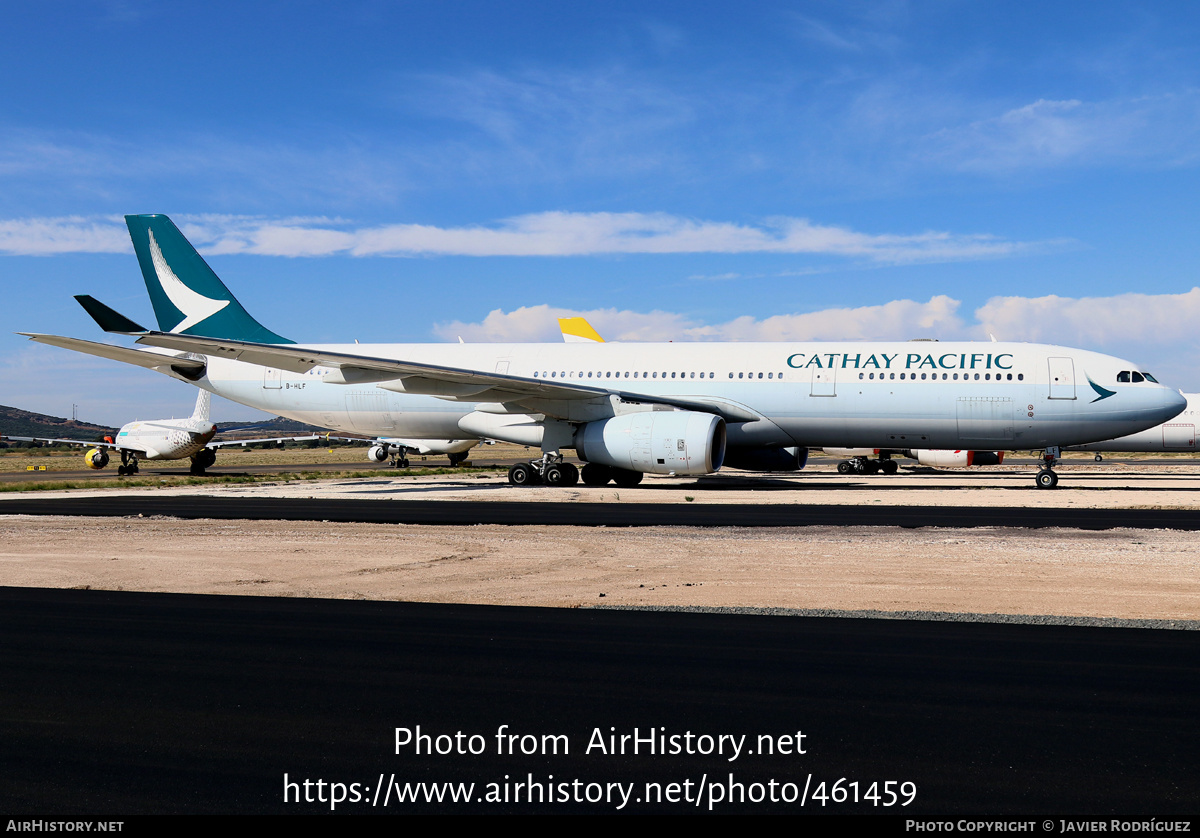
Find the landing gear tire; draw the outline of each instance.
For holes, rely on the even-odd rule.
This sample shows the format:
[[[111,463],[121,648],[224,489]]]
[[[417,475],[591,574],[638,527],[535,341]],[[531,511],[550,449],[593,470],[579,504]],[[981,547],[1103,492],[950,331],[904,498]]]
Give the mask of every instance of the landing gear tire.
[[[866,461],[864,465],[866,473],[873,475],[879,473],[881,469],[881,464],[877,461]]]
[[[617,486],[625,488],[631,488],[641,483],[643,478],[643,473],[620,469],[614,469],[613,479]]]
[[[590,486],[605,486],[612,478],[612,472],[610,468],[599,464],[590,463],[583,466],[581,472],[581,476],[584,484]]]
[[[125,465],[121,465],[117,467],[117,472],[119,476],[125,476],[128,474],[128,470]]]
[[[838,473],[843,475],[850,474],[854,468],[850,461],[843,461],[838,463],[837,468]]]
[[[1058,481],[1058,477],[1056,473],[1048,469],[1041,469],[1036,476],[1036,483],[1039,489],[1051,489],[1056,488]]]
[[[571,463],[560,463],[547,467],[543,475],[546,486],[570,486],[575,484],[578,480],[578,471]]]
[[[882,462],[880,467],[886,475],[895,475],[898,471],[898,464],[894,461],[889,459]]]
[[[511,467],[508,474],[508,479],[510,484],[516,486],[526,486],[535,484],[536,480],[538,476],[536,471],[528,464],[522,462]]]
[[[449,453],[448,456],[449,462],[451,467],[456,467],[465,461],[469,455],[469,452],[462,452],[460,453]]]
[[[1094,461],[1098,463],[1103,461],[1103,457],[1101,453],[1096,453],[1094,459]]]

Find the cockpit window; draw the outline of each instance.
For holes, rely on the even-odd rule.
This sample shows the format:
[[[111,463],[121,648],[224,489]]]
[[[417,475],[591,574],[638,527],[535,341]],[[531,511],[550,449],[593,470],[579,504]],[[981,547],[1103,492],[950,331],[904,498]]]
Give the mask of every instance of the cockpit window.
[[[1139,372],[1135,371],[1132,374],[1132,383],[1141,383],[1145,381],[1145,377]]]
[[[1130,383],[1130,371],[1120,371],[1117,376],[1117,383]]]
[[[1158,383],[1156,378],[1155,378],[1150,374],[1144,372],[1142,373],[1147,381],[1154,383]]]

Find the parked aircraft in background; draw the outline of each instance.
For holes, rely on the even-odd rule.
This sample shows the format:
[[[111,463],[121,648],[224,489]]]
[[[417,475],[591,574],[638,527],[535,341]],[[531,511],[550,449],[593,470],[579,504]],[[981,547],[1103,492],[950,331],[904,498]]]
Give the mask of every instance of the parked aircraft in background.
[[[436,440],[404,439],[391,437],[374,440],[368,450],[368,459],[373,462],[380,463],[390,459],[390,464],[397,468],[409,468],[408,456],[412,453],[423,455],[436,454],[446,454],[452,467],[457,466],[468,458],[470,449],[479,443],[479,439]]]
[[[216,462],[216,448],[253,443],[319,439],[318,435],[214,442],[217,429],[210,419],[211,394],[205,390],[200,390],[192,417],[181,419],[140,420],[125,424],[114,438],[107,438],[101,442],[60,438],[47,438],[4,435],[0,437],[7,440],[76,445],[89,448],[84,457],[88,467],[97,470],[105,468],[110,461],[109,452],[117,452],[122,460],[117,472],[121,475],[138,474],[140,460],[191,460],[191,474],[202,474]]]
[[[1005,451],[942,450],[934,449],[886,449],[850,448],[824,448],[822,452],[831,456],[848,458],[837,465],[839,473],[875,474],[881,472],[888,475],[898,473],[897,457],[915,459],[922,466],[941,468],[951,468],[973,466],[998,465],[1003,462]]]
[[[134,335],[142,348],[118,348],[58,336],[27,333],[30,339],[149,367],[244,404],[316,425],[382,438],[429,439],[493,439],[541,447],[542,458],[512,467],[511,483],[571,484],[578,476],[560,452],[569,448],[617,482],[635,484],[643,474],[703,474],[749,462],[796,463],[788,448],[847,447],[989,450],[1046,449],[1046,460],[1035,482],[1046,489],[1058,484],[1053,468],[1061,448],[1139,432],[1176,416],[1186,403],[1178,393],[1154,382],[1120,379],[1136,365],[1108,355],[1058,346],[1014,343],[932,342],[742,343],[392,344],[300,345],[267,329],[252,318],[166,216],[146,215],[125,217],[161,331],[147,330],[87,296],[78,299],[106,331]]]

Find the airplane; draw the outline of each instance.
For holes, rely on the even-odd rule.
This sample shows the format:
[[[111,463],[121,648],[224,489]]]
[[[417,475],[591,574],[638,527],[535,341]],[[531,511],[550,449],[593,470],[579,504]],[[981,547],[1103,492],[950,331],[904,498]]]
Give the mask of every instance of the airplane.
[[[446,454],[452,467],[456,467],[467,459],[470,449],[479,443],[479,439],[422,440],[387,437],[374,440],[368,450],[367,459],[378,464],[390,459],[390,465],[396,468],[409,468],[408,454],[415,453],[423,455],[436,454]]]
[[[849,458],[837,465],[839,473],[875,474],[881,471],[886,474],[896,474],[898,467],[893,458],[900,456],[916,459],[920,465],[941,468],[999,465],[1003,463],[1005,451],[970,451],[824,448],[824,454]],[[1095,462],[1103,461],[1103,452],[1156,453],[1183,453],[1196,451],[1196,417],[1200,409],[1200,394],[1181,394],[1186,401],[1186,408],[1171,420],[1149,429],[1117,439],[1066,447],[1067,451],[1095,451]],[[1151,376],[1144,372],[1130,370],[1118,373],[1118,378],[1137,383]],[[871,455],[877,455],[877,460],[870,460]]]
[[[580,475],[560,452],[570,449],[591,466],[593,480],[635,486],[645,474],[699,475],[754,463],[794,469],[799,458],[786,449],[844,447],[1009,450],[1044,449],[1035,484],[1048,490],[1059,483],[1054,467],[1064,447],[1132,434],[1169,420],[1186,406],[1181,394],[1153,381],[1120,381],[1117,374],[1135,368],[1130,362],[1090,351],[1042,344],[959,342],[596,343],[536,344],[299,344],[267,329],[248,313],[166,215],[129,215],[126,220],[160,329],[149,330],[85,294],[76,298],[105,332],[132,336],[140,348],[115,346],[55,335],[20,333],[36,341],[141,365],[247,405],[320,426],[383,438],[498,440],[539,447],[543,457],[510,468],[511,484],[573,485]]]
[[[1168,421],[1149,429],[1116,439],[1074,446],[1070,446],[1068,450],[1077,451],[1094,451],[1096,463],[1102,461],[1104,452],[1157,453],[1196,452],[1196,418],[1200,410],[1200,394],[1181,394],[1187,404],[1182,412]],[[1131,378],[1146,374],[1132,371]]]
[[[1005,451],[994,451],[923,449],[833,448],[827,447],[822,449],[826,455],[848,458],[837,465],[838,473],[876,474],[880,472],[889,475],[898,473],[897,456],[917,460],[919,465],[938,468],[952,468],[972,466],[999,465],[1003,462]],[[870,459],[871,455],[877,455],[877,459]]]
[[[121,427],[115,439],[110,437],[101,442],[61,438],[48,438],[0,435],[2,439],[9,440],[85,446],[89,448],[85,455],[85,462],[90,469],[104,469],[110,461],[109,452],[116,451],[122,460],[117,472],[122,476],[138,474],[140,460],[170,460],[191,459],[190,473],[201,475],[216,462],[216,448],[232,445],[244,445],[248,442],[278,442],[296,440],[320,439],[316,434],[306,436],[212,442],[218,428],[209,419],[211,392],[201,389],[191,418],[143,420],[128,423]]]

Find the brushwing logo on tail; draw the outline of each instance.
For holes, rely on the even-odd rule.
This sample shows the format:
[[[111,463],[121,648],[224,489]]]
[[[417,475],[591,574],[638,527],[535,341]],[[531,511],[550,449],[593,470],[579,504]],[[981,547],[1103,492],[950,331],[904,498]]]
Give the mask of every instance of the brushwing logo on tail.
[[[159,283],[167,297],[176,308],[185,315],[183,320],[169,331],[176,333],[182,332],[202,322],[223,309],[229,304],[229,300],[218,300],[206,297],[193,290],[181,281],[170,267],[162,253],[152,230],[148,230],[150,252]]]

